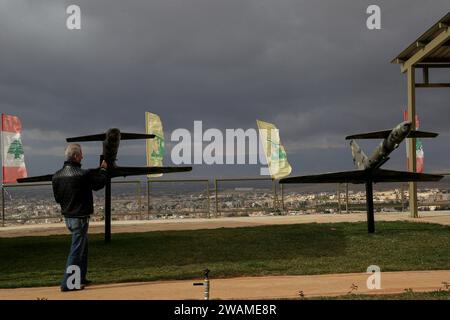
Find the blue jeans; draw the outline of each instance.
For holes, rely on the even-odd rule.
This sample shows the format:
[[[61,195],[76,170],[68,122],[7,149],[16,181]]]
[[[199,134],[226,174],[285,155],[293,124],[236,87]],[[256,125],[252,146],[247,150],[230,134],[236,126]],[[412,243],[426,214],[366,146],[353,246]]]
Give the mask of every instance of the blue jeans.
[[[67,274],[67,268],[72,265],[76,265],[80,268],[81,276],[81,283],[85,282],[86,278],[87,270],[88,244],[88,239],[87,235],[89,224],[89,217],[77,218],[72,218],[66,217],[65,220],[66,225],[72,234],[72,239],[70,251],[67,261],[63,279],[61,285],[62,288],[67,288],[67,279],[71,274]]]

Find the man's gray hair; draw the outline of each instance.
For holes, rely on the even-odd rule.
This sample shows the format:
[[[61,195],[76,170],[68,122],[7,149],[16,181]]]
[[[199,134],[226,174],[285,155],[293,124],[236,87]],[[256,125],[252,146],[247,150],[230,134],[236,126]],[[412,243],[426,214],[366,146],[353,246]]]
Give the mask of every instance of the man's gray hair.
[[[81,155],[81,147],[80,145],[75,143],[72,143],[68,145],[65,150],[65,154],[66,160],[73,160],[76,156]]]

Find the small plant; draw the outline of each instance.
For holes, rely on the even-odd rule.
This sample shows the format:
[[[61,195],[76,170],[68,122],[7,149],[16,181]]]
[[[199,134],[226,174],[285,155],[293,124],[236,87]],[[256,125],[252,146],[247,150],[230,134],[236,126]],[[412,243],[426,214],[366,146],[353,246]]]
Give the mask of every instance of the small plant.
[[[350,288],[350,291],[346,294],[351,294],[354,292],[352,291],[356,291],[358,290],[358,286],[353,283]]]
[[[305,295],[304,297],[304,292],[303,291],[299,291],[299,293],[298,294],[301,299],[304,299]]]

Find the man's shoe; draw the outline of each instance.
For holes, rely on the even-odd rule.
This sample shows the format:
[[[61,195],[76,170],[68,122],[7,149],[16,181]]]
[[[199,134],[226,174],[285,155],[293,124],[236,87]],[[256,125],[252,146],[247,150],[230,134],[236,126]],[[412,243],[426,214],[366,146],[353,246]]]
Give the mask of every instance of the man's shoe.
[[[70,289],[66,287],[62,287],[60,288],[61,292],[65,292],[78,291],[83,290],[85,289],[85,285],[83,284],[81,284],[79,289],[75,288],[74,289]]]

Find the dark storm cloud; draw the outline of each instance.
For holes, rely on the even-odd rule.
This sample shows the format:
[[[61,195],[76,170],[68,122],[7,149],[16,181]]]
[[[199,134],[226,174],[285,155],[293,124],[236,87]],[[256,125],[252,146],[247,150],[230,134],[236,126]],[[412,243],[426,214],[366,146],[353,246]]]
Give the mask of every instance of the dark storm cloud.
[[[0,1],[0,104],[2,112],[20,115],[26,129],[24,139],[28,146],[28,153],[43,163],[40,170],[53,163],[46,161],[46,155],[56,156],[64,145],[60,139],[66,136],[94,132],[115,126],[129,130],[144,131],[143,112],[150,111],[160,114],[168,134],[177,127],[192,130],[194,120],[203,120],[205,128],[248,128],[256,126],[255,118],[273,122],[279,126],[291,160],[300,160],[304,170],[319,167],[306,153],[316,154],[324,168],[331,169],[352,165],[348,158],[330,160],[329,154],[341,155],[346,147],[343,137],[350,133],[388,128],[400,121],[406,101],[406,80],[397,67],[388,62],[450,9],[448,0],[437,0],[425,4],[421,1],[372,1],[218,0],[188,0],[124,1],[98,0],[72,1]],[[434,158],[428,161],[436,168],[450,168],[444,157],[449,147],[448,110],[448,91],[418,92],[418,108],[424,127],[441,132],[441,139],[425,144]],[[382,31],[368,31],[365,25],[366,7],[371,4],[379,4],[382,10]],[[70,31],[65,28],[67,5],[77,3],[82,10],[82,31]],[[138,155],[140,144],[133,144],[122,154]],[[401,166],[403,160],[400,155],[396,163]],[[324,150],[324,158],[320,160],[320,149]],[[98,152],[93,145],[92,154]]]

